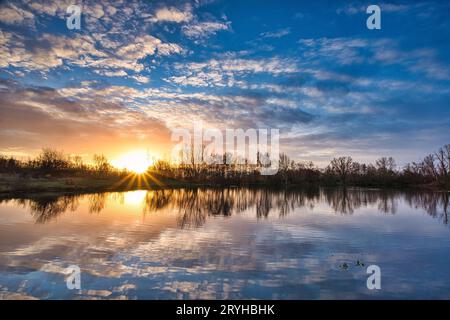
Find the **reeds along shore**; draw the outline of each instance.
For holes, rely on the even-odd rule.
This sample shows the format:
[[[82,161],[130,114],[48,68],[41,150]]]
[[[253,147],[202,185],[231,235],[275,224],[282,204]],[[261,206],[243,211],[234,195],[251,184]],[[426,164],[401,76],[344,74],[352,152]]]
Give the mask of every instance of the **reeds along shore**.
[[[240,186],[245,185],[276,185],[280,186],[314,184],[331,186],[336,185],[375,187],[397,187],[426,186],[432,188],[446,190],[450,187],[450,143],[418,162],[413,162],[402,168],[397,168],[395,160],[391,157],[383,157],[370,164],[358,163],[350,157],[335,157],[326,168],[319,168],[311,162],[306,163],[293,161],[286,154],[281,154],[279,160],[279,171],[274,175],[264,176],[259,173],[260,164],[254,165],[232,161],[222,164],[190,163],[172,164],[167,161],[159,160],[149,167],[145,175],[150,175],[154,179],[147,179],[147,187],[169,187],[195,185]],[[92,164],[85,164],[80,156],[69,156],[53,149],[43,149],[40,155],[26,161],[0,155],[0,192],[33,189],[33,191],[47,190],[58,191],[83,189],[90,190],[112,190],[115,185],[117,190],[127,189],[146,188],[145,184],[139,186],[138,179],[132,179],[136,174],[114,168],[104,155],[94,155]],[[131,179],[124,185],[118,185],[116,182],[127,178]],[[233,157],[223,157],[229,159]]]

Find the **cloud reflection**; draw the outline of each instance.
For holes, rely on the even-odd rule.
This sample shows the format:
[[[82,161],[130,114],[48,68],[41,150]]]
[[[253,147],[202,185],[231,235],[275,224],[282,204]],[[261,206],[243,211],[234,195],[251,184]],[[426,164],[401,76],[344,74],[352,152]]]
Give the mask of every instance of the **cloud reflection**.
[[[125,299],[148,298],[187,299],[290,298],[415,297],[427,294],[443,298],[450,287],[450,280],[445,275],[449,267],[442,260],[448,251],[448,228],[444,228],[448,212],[448,194],[352,189],[319,189],[290,190],[229,188],[225,189],[196,189],[162,190],[64,196],[50,196],[27,199],[0,200],[0,296],[6,298],[36,298]],[[365,269],[355,264],[356,260],[383,265],[387,285],[381,295],[375,296],[365,288]],[[70,291],[65,287],[64,270],[70,264],[79,265],[82,271],[82,290]],[[345,262],[351,266],[345,272],[338,266]],[[443,223],[429,218],[424,212]],[[425,274],[420,270],[434,270]],[[409,267],[407,275],[401,272]]]

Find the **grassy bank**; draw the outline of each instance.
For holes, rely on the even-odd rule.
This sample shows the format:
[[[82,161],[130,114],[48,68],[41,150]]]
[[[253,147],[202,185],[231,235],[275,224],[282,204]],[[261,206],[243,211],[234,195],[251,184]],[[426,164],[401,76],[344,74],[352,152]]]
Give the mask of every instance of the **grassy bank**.
[[[196,184],[179,181],[160,176],[154,176],[155,180],[149,179],[144,180],[137,177],[130,177],[126,178],[118,176],[97,177],[93,176],[77,177],[51,177],[25,178],[14,175],[0,175],[0,194],[40,193],[41,192],[57,192],[70,193],[118,191],[125,191],[141,189],[176,188],[185,187],[191,187],[196,186]]]
[[[22,177],[18,175],[10,175],[0,174],[0,197],[18,196],[22,195],[54,193],[73,194],[104,192],[111,192],[141,190],[207,187],[221,186],[222,187],[233,187],[239,185],[230,184],[222,185],[207,183],[181,181],[154,174],[145,178],[137,176],[98,176],[66,177],[56,177],[52,176],[44,177]],[[338,184],[321,183],[285,184],[279,185],[272,183],[247,183],[242,185],[257,187],[287,187],[291,188],[313,186],[343,187]],[[384,189],[403,189],[416,188],[434,191],[443,190],[434,184],[409,186],[384,186],[386,185],[366,186],[356,185],[350,184],[349,187],[368,187]]]

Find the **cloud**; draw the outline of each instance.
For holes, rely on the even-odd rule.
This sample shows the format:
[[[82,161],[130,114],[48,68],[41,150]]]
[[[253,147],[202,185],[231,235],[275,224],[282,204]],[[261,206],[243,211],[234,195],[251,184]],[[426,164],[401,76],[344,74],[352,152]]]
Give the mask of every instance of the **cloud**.
[[[128,41],[126,45],[121,46],[114,52],[104,48],[92,36],[76,34],[72,37],[44,34],[36,39],[32,39],[0,30],[0,37],[2,61],[0,66],[5,67],[11,66],[25,69],[29,71],[34,70],[48,71],[49,69],[71,65],[86,68],[90,68],[97,73],[106,75],[120,72],[124,75],[125,70],[140,72],[145,68],[141,60],[148,56],[156,55],[163,56],[174,54],[180,54],[183,50],[179,45],[171,43],[164,43],[159,39],[150,35],[138,36]]]
[[[321,38],[317,39],[304,39],[298,40],[304,53],[305,57],[309,58],[324,57],[332,59],[336,59],[339,63],[346,65],[348,64],[361,63],[365,61],[366,56],[361,53],[361,50],[371,46],[370,42],[365,39],[339,38]]]
[[[144,76],[136,75],[137,76],[133,76],[131,77],[137,81],[137,82],[142,83],[149,83],[150,79],[149,78]]]
[[[20,8],[11,3],[9,4],[4,4],[0,5],[0,22],[11,25],[16,24],[21,24],[27,21],[29,22],[34,20],[34,14],[26,10]]]
[[[299,40],[300,48],[304,58],[321,63],[325,61],[336,61],[341,65],[345,66],[354,65],[370,65],[378,63],[385,65],[396,65],[415,73],[421,73],[431,79],[444,80],[450,79],[450,68],[439,60],[434,49],[428,48],[424,48],[413,50],[403,50],[399,41],[387,38],[383,38],[371,40],[360,38],[319,38],[317,39],[303,39]]]
[[[436,57],[436,53],[434,50],[420,49],[412,52],[410,56],[412,58],[404,62],[408,64],[411,71],[425,74],[428,78],[440,80],[450,80],[450,70],[449,65],[439,61]]]
[[[418,29],[408,35],[410,19],[399,15],[398,27],[403,28],[401,33],[386,29],[381,37],[365,37],[365,32],[345,37],[328,38],[321,35],[332,33],[335,24],[315,25],[312,11],[302,7],[304,21],[312,22],[309,38],[281,47],[271,40],[294,33],[294,29],[282,28],[271,20],[264,21],[264,31],[254,42],[245,42],[253,37],[254,20],[239,20],[239,32],[232,33],[232,22],[223,14],[216,16],[217,12],[226,12],[236,18],[233,6],[222,7],[220,1],[200,7],[204,2],[194,1],[189,5],[162,4],[154,1],[130,0],[83,1],[82,30],[70,31],[64,27],[65,10],[72,0],[48,1],[32,1],[2,2],[0,13],[0,78],[15,79],[21,83],[48,84],[59,89],[0,84],[1,97],[0,144],[14,147],[41,147],[40,142],[48,140],[52,145],[63,144],[65,134],[71,135],[70,142],[81,148],[81,142],[93,146],[84,133],[111,141],[127,136],[134,142],[153,134],[146,124],[167,133],[167,127],[185,126],[194,120],[202,120],[209,125],[220,127],[278,127],[293,133],[292,148],[300,152],[332,155],[334,150],[342,151],[369,150],[371,141],[380,149],[393,136],[397,144],[407,132],[409,138],[414,127],[434,126],[427,139],[448,133],[443,123],[448,99],[450,74],[444,42],[437,44],[448,32],[448,24],[441,17],[446,8],[433,4],[432,19],[424,25],[426,32],[435,30],[436,36],[417,43],[417,36],[426,33]],[[420,7],[404,2],[397,2],[391,6],[381,3],[382,11],[398,13]],[[348,13],[366,16],[364,7],[356,2],[347,8]],[[212,36],[221,34],[220,42],[208,41]],[[354,18],[335,16],[353,23]],[[298,8],[285,16],[291,18]],[[20,123],[20,112],[26,120]],[[80,139],[79,145],[72,136]]]
[[[213,126],[220,128],[230,127],[253,128],[263,126],[284,128],[296,123],[312,121],[313,116],[302,109],[297,101],[290,99],[286,97],[282,99],[250,90],[245,90],[236,94],[229,94],[185,93],[178,90],[164,90],[151,88],[143,89],[121,86],[108,86],[100,88],[93,88],[83,87],[64,88],[57,91],[61,96],[74,101],[80,100],[84,102],[108,100],[117,105],[126,105],[142,112],[155,119],[160,119],[169,127],[180,126],[184,127],[196,120],[202,120]]]
[[[15,5],[1,5],[0,20],[6,23],[17,23],[34,18],[39,20],[37,25],[48,32],[36,32],[32,34],[20,31],[13,32],[0,30],[0,39],[1,45],[0,52],[2,56],[1,67],[9,67],[22,68],[26,71],[34,71],[47,72],[51,69],[73,67],[88,68],[103,75],[123,73],[127,70],[138,72],[144,70],[146,63],[142,60],[149,56],[155,56],[159,57],[182,53],[183,49],[178,44],[165,42],[147,33],[148,24],[142,22],[147,12],[151,12],[149,5],[145,2],[133,1],[126,3],[111,1],[103,1],[96,3],[87,2],[82,5],[83,23],[80,32],[58,33],[51,33],[47,28],[43,28],[48,22],[47,16],[52,16],[64,19],[66,15],[66,9],[73,1],[43,1],[28,4],[19,2]],[[123,32],[124,28],[130,31]]]
[[[192,20],[193,19],[193,15],[191,11],[192,10],[190,6],[187,6],[185,11],[181,11],[173,7],[169,8],[162,8],[157,10],[155,14],[155,17],[157,21],[164,22],[176,22],[174,23],[188,22]]]
[[[97,73],[108,77],[123,77],[128,75],[124,70],[108,71],[103,70],[99,70],[95,72]]]
[[[290,28],[282,28],[284,29],[279,29],[275,31],[264,32],[260,34],[261,37],[266,38],[280,38],[285,36],[291,33]]]
[[[174,68],[181,74],[167,78],[166,81],[177,84],[201,87],[214,86],[228,86],[232,87],[241,83],[236,77],[243,77],[260,73],[266,73],[276,76],[282,74],[296,73],[300,70],[295,60],[275,57],[274,58],[252,59],[227,58],[220,60],[212,59],[205,62],[182,64],[177,63]]]
[[[67,8],[71,5],[76,4],[74,0],[56,0],[58,1],[50,0],[43,0],[39,1],[29,1],[28,5],[31,9],[37,13],[37,16],[44,14],[46,15],[53,16],[63,17],[66,13]]]
[[[395,3],[376,3],[380,7],[382,14],[383,12],[390,13],[403,13],[415,8],[423,6],[423,3],[393,4]],[[339,8],[335,11],[339,14],[343,13],[349,15],[366,14],[366,10],[369,4],[363,5],[356,3],[352,3]]]
[[[66,96],[57,90],[37,87],[24,87],[12,82],[3,82],[2,86],[6,88],[0,96],[0,149],[6,149],[19,146],[25,150],[38,150],[44,146],[48,146],[60,149],[63,145],[67,152],[79,152],[92,154],[98,152],[98,145],[101,141],[106,151],[116,148],[128,148],[134,145],[162,145],[169,142],[170,134],[163,121],[151,117],[140,111],[128,107],[118,100],[112,100],[105,96],[97,95],[90,98],[87,94],[82,100],[72,96]],[[87,93],[91,88],[79,88]],[[22,99],[17,99],[18,95]]]
[[[183,33],[188,37],[197,39],[202,38],[206,38],[217,33],[218,31],[222,31],[229,30],[230,24],[229,22],[225,23],[219,22],[197,22],[199,23],[190,24],[183,26],[182,29]]]

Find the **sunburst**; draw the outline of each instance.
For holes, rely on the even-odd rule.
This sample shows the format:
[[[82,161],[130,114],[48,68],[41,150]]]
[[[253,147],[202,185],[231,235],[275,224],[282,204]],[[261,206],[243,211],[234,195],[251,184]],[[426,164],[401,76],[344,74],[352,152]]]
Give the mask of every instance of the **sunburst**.
[[[148,169],[154,162],[152,158],[149,153],[143,150],[135,150],[130,152],[129,152],[122,155],[116,159],[111,161],[112,165],[120,169],[125,169],[132,172],[137,174],[141,174],[145,173]]]

